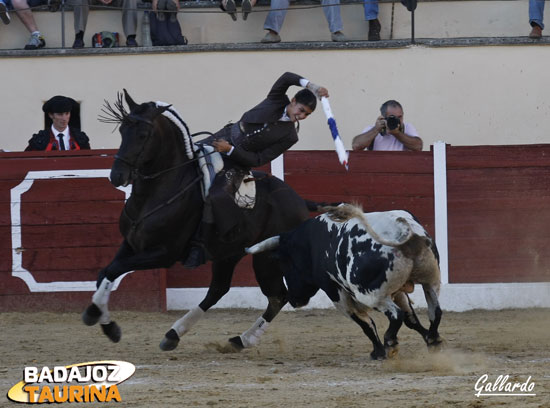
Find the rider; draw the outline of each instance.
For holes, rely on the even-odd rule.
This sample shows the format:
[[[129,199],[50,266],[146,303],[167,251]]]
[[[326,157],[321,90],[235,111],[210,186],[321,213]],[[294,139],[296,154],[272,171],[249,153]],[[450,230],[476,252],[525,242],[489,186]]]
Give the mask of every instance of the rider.
[[[203,243],[204,230],[215,225],[217,234],[230,242],[229,236],[238,224],[242,213],[234,202],[234,194],[246,174],[254,167],[259,167],[270,162],[288,149],[298,141],[299,121],[305,119],[314,111],[317,102],[315,98],[328,97],[328,90],[294,73],[286,72],[275,82],[265,100],[244,114],[238,123],[228,125],[212,136],[200,142],[210,144],[221,154],[224,160],[224,168],[215,178],[205,202],[201,231],[196,236],[189,255],[184,264],[187,268],[194,268],[206,262],[206,256]],[[286,94],[291,85],[304,87],[290,101]]]

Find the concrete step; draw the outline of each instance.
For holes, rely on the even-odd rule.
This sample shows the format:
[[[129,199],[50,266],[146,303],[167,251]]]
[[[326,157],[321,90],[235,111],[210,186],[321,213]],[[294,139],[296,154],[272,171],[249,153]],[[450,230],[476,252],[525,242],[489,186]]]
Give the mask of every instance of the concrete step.
[[[451,1],[447,0],[439,1],[424,0],[419,2],[415,15],[415,37],[422,38],[512,37],[526,36],[530,29],[528,22],[528,2],[524,0],[491,0],[479,1],[469,0]],[[235,22],[219,9],[217,1],[191,1],[181,2],[181,9],[178,17],[184,34],[189,40],[189,44],[226,44],[259,42],[264,35],[263,24],[269,8],[267,0],[261,0],[245,22],[240,18]],[[280,34],[283,42],[330,41],[330,33],[319,2],[306,0],[292,2]],[[66,12],[49,13],[43,6],[33,13],[39,28],[43,33],[49,48],[71,47],[74,38],[73,14],[69,6]],[[381,1],[379,18],[382,25],[381,39],[407,39],[411,37],[411,14],[399,2]],[[342,0],[341,10],[345,34],[353,41],[364,41],[367,37],[368,24],[364,21],[362,3],[356,0]],[[100,8],[91,10],[85,37],[86,46],[90,46],[92,34],[104,30],[122,32],[121,13],[117,10]],[[30,35],[12,11],[12,23],[4,28],[0,37],[0,49],[22,49]],[[144,11],[149,10],[150,4],[141,3],[139,16],[138,41],[142,45],[141,21]],[[126,41],[121,34],[122,45]]]

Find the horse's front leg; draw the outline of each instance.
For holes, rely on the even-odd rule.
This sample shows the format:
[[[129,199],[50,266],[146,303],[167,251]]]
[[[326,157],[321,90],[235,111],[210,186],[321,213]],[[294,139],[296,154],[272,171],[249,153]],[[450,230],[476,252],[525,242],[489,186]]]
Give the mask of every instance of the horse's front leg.
[[[189,331],[204,314],[207,310],[213,306],[229,291],[235,266],[240,261],[241,257],[228,258],[230,259],[212,261],[212,279],[206,296],[198,306],[190,310],[181,318],[176,321],[160,343],[160,348],[165,351],[173,350],[177,347],[181,337]]]
[[[237,351],[247,348],[256,346],[272,321],[277,315],[287,302],[287,290],[284,284],[280,267],[279,260],[272,255],[270,252],[255,254],[253,257],[253,266],[257,281],[263,294],[268,298],[268,305],[265,311],[248,330],[244,332],[239,336],[234,337],[229,340]]]
[[[92,298],[92,302],[85,310],[82,315],[83,322],[87,325],[92,326],[99,322],[104,333],[108,338],[114,342],[120,341],[121,335],[120,327],[115,322],[111,320],[108,308],[109,297],[113,287],[114,281],[123,274],[130,271],[158,267],[160,260],[166,256],[166,250],[162,248],[137,254],[136,255],[126,241],[124,241],[111,263],[105,268],[100,271],[97,282],[97,289]]]

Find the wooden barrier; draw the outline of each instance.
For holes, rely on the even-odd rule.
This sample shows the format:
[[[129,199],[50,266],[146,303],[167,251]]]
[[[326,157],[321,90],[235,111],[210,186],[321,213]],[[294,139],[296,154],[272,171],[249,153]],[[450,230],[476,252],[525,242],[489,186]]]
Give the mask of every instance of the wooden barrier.
[[[40,153],[36,152],[0,153],[0,233],[4,237],[0,243],[0,310],[80,310],[89,302],[98,271],[110,262],[122,240],[118,230],[118,219],[127,192],[114,188],[107,179],[115,151],[111,150],[95,150],[86,152]],[[550,217],[546,210],[550,205],[550,145],[504,146],[447,147],[447,166],[449,283],[550,282],[550,259],[544,250],[550,237]],[[359,202],[366,211],[380,211],[399,208],[411,211],[432,235],[435,230],[433,180],[433,158],[431,152],[351,152],[349,172],[340,166],[335,153],[330,151],[290,151],[285,156],[285,180],[306,199],[328,202]],[[167,270],[140,271],[124,277],[111,297],[112,309],[164,310],[166,306],[166,288],[207,287],[210,280],[210,265],[190,271],[178,264]],[[256,286],[250,260],[248,256],[237,268],[232,286]]]

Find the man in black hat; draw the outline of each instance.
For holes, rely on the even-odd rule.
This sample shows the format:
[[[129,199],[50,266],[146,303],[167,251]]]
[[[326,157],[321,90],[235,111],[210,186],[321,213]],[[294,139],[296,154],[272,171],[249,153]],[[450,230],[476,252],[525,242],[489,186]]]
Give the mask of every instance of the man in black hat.
[[[89,138],[85,133],[80,131],[79,106],[77,102],[71,98],[59,95],[53,97],[43,104],[42,110],[45,112],[45,129],[32,136],[25,151],[41,151],[90,149]]]

